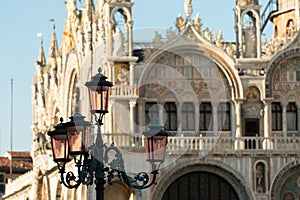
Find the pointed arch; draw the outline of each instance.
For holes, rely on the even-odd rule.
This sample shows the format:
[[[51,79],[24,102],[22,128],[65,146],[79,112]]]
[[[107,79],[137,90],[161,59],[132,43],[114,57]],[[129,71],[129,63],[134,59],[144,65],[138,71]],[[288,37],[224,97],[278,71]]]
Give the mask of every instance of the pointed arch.
[[[63,97],[63,102],[62,102],[65,107],[66,114],[67,116],[71,116],[73,113],[71,112],[74,112],[74,108],[72,111],[72,104],[73,94],[75,93],[76,87],[79,87],[76,84],[79,77],[79,67],[76,55],[73,53],[69,53],[67,59],[66,64],[66,68],[64,78],[65,82],[64,80],[63,90],[65,90],[64,94],[68,94]],[[79,95],[77,98],[78,98],[81,96]]]

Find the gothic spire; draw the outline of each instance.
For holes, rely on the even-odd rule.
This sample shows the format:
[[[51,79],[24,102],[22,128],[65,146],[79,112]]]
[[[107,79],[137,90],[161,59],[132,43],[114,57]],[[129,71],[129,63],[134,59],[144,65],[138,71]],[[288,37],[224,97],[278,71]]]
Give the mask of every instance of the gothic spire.
[[[45,56],[43,45],[42,33],[38,33],[37,36],[38,37],[40,38],[40,48],[38,58],[36,62],[36,65],[42,67],[44,67],[46,65],[46,61]]]
[[[49,50],[48,59],[49,61],[52,57],[52,59],[56,59],[58,56],[58,47],[57,40],[56,36],[55,29],[54,19],[50,19],[50,21],[53,23],[52,27],[53,31],[50,45]]]

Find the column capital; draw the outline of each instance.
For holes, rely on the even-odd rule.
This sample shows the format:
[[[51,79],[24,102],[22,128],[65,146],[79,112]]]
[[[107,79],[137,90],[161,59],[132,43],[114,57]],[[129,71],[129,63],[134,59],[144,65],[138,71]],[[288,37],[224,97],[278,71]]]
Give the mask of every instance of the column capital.
[[[129,103],[130,107],[135,107],[136,103],[136,99],[130,99]]]
[[[280,105],[283,107],[281,108],[286,108],[289,103],[288,101],[284,101],[280,102]]]

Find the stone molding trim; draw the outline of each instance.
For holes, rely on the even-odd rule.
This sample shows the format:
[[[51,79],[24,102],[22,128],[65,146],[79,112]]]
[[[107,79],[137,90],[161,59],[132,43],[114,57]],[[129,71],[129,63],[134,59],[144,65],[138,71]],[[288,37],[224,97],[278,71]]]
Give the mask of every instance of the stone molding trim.
[[[164,193],[171,184],[178,178],[188,173],[193,172],[199,171],[208,172],[215,174],[225,179],[236,190],[239,199],[248,200],[254,200],[255,198],[254,194],[245,178],[239,173],[235,171],[224,163],[218,161],[206,159],[196,158],[181,158],[161,169],[161,174],[155,187],[152,191],[152,199],[162,199]]]

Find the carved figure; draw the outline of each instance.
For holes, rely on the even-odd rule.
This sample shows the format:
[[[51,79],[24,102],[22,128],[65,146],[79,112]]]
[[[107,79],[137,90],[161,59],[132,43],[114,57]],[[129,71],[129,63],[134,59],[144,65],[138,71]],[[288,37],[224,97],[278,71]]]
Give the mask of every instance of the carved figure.
[[[234,56],[234,49],[231,43],[229,44],[227,44],[226,47],[226,52],[229,56],[233,58]]]
[[[295,28],[294,23],[291,19],[291,22],[290,20],[287,28],[287,37],[292,37],[296,31]]]
[[[176,26],[178,30],[179,33],[182,33],[185,27],[185,21],[182,16],[181,13],[180,13],[176,19]]]
[[[194,19],[194,26],[196,30],[200,33],[201,33],[202,22],[200,18],[200,14],[198,13],[197,13]]]
[[[189,18],[191,15],[193,11],[192,6],[192,0],[185,0],[184,5],[184,9],[185,15]]]
[[[220,30],[218,34],[216,36],[216,41],[215,42],[216,46],[223,50],[224,48],[224,40],[222,34],[222,30]]]
[[[114,36],[113,35],[114,45],[113,56],[120,56],[124,54],[124,39],[123,34],[117,25],[116,30]]]
[[[161,34],[160,34],[156,31],[155,30],[155,35],[153,41],[153,46],[156,48],[161,47],[164,43],[163,42],[163,38]]]
[[[263,164],[260,163],[256,165],[256,189],[258,193],[260,193],[264,192],[264,168]]]
[[[212,41],[212,37],[213,33],[211,29],[206,28],[203,33],[205,39],[209,41]]]

